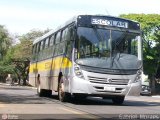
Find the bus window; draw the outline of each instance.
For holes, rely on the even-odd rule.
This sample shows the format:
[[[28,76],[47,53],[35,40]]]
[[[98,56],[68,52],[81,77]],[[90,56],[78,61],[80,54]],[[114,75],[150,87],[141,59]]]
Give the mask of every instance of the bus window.
[[[32,54],[34,55],[35,54],[35,50],[36,46],[34,45],[32,48]]]
[[[32,53],[33,57],[32,55],[32,61],[35,61],[36,51],[36,46],[35,44],[32,48]]]
[[[73,39],[74,35],[74,32],[73,27],[70,27],[67,32],[66,39],[67,40],[73,40],[74,38]]]
[[[54,42],[55,35],[52,35],[50,39],[49,46],[53,46]]]
[[[70,40],[71,34],[71,28],[69,28],[67,32],[66,39],[66,40]]]
[[[49,38],[46,38],[45,43],[45,48],[48,48],[49,42]]]
[[[57,56],[58,54],[58,52],[59,44],[55,44],[57,45],[54,45],[54,56]]]
[[[67,28],[63,30],[62,35],[62,40],[60,41],[64,41],[68,38],[67,37],[68,28]]]
[[[60,55],[64,53],[65,47],[65,42],[63,42],[59,44],[58,55]]]
[[[60,42],[60,36],[61,32],[60,31],[56,34],[55,43],[56,44]]]
[[[37,53],[41,52],[40,51],[41,42],[40,41],[37,45]]]
[[[44,41],[41,41],[40,47],[40,51],[43,50],[44,46]]]
[[[66,56],[71,59],[72,55],[72,41],[67,41],[66,44]]]

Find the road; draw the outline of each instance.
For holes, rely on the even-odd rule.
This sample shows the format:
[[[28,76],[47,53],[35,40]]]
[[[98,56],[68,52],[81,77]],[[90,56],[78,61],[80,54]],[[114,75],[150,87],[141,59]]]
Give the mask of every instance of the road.
[[[109,119],[113,118],[118,119],[131,119],[135,118],[135,119],[139,118],[143,119],[144,118],[148,118],[153,120],[153,118],[157,120],[160,119],[160,98],[155,98],[148,96],[138,96],[140,97],[127,96],[124,103],[121,105],[115,105],[109,100],[105,100],[97,97],[95,98],[91,97],[83,100],[76,101],[72,101],[69,103],[61,103],[59,100],[58,102],[57,93],[53,93],[53,95],[49,98],[45,97],[41,97],[41,98],[36,95],[36,89],[32,87],[20,86],[12,86],[1,84],[0,85],[0,120],[1,118],[6,119],[4,118],[13,119],[79,119],[77,118],[86,119]]]

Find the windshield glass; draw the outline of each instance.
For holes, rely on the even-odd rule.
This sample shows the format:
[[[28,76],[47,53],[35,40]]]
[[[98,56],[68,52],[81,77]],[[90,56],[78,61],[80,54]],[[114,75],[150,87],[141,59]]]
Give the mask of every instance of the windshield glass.
[[[77,33],[78,31],[78,42],[77,40],[78,56],[77,54],[76,58],[90,58],[94,57],[103,58],[108,58],[115,54],[120,53],[130,54],[138,56],[137,49],[138,42],[139,36],[139,34],[126,32],[125,31],[111,30],[105,29],[93,28],[79,27]]]
[[[111,34],[112,44],[112,48],[113,54],[122,53],[130,54],[138,56],[138,50],[137,46],[138,48],[138,43],[139,35],[135,33],[126,32],[120,31],[112,31]]]
[[[138,42],[140,38],[140,34],[126,31],[118,30],[113,30],[101,28],[95,28],[79,27],[77,31],[76,49],[75,54],[75,59],[77,63],[82,65],[94,67],[112,69],[137,69],[141,66],[141,62],[138,59]]]
[[[78,30],[78,58],[99,57],[99,58],[104,57],[109,57],[110,55],[109,45],[108,41],[110,37],[109,37],[110,32],[109,30],[101,29],[97,29],[81,27]]]

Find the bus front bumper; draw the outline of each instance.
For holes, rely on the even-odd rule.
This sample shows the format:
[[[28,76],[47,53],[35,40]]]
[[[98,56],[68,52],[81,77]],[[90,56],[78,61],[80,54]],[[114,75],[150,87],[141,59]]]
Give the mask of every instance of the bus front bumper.
[[[101,97],[108,96],[121,96],[132,95],[136,95],[136,96],[140,94],[141,86],[139,82],[133,83],[126,85],[115,85],[105,84],[91,83],[90,81],[82,79],[77,77],[73,77],[71,85],[71,94],[84,94],[88,96],[97,96]]]

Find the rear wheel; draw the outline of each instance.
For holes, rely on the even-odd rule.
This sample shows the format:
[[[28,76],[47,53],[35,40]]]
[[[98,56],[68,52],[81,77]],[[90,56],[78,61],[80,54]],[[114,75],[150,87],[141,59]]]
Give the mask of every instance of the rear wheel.
[[[71,95],[68,93],[64,91],[64,84],[62,80],[59,81],[58,90],[58,96],[60,101],[63,102],[69,101],[71,99]]]
[[[123,104],[124,100],[125,97],[123,96],[120,96],[112,98],[113,103],[118,105]]]

